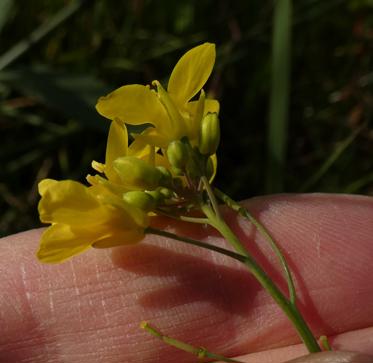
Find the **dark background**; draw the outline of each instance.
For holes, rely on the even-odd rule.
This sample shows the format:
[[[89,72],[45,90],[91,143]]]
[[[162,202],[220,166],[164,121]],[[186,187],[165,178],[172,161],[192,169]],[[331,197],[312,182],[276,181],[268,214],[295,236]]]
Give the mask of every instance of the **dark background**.
[[[212,1],[170,0],[136,1],[93,0],[89,1],[43,0],[24,1],[2,0],[0,6],[0,236],[39,226],[36,208],[38,200],[37,182],[46,177],[61,179],[71,178],[83,181],[86,174],[91,172],[90,163],[92,159],[103,161],[108,121],[96,114],[94,106],[98,97],[121,85],[131,83],[149,83],[155,78],[165,83],[175,63],[187,49],[206,41],[217,43],[217,60],[215,70],[207,86],[210,93],[220,100],[222,136],[216,185],[238,199],[272,192],[266,188],[268,109],[271,84],[271,46],[274,0]],[[373,131],[371,123],[373,104],[372,86],[373,82],[373,0],[296,0],[293,7],[290,105],[286,162],[283,169],[284,192],[325,192],[373,194]]]

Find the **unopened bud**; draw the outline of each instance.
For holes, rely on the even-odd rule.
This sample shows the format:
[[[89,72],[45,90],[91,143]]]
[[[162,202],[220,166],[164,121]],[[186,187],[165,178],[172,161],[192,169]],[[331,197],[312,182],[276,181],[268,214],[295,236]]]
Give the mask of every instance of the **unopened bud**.
[[[125,156],[116,159],[113,163],[114,169],[117,173],[124,185],[130,189],[137,190],[152,190],[158,187],[163,174],[159,170],[141,159],[131,156]]]
[[[160,188],[158,189],[161,195],[166,199],[170,199],[173,195],[173,191],[167,188]]]
[[[171,142],[168,146],[167,151],[167,156],[170,163],[173,167],[179,169],[183,170],[184,169],[189,157],[189,154],[188,149],[184,142],[180,140],[176,140]]]
[[[149,211],[155,208],[156,204],[155,200],[152,196],[145,192],[141,191],[130,191],[123,194],[123,200],[129,204],[137,207],[145,211]]]
[[[146,191],[146,194],[149,194],[153,199],[156,205],[157,205],[161,204],[164,200],[164,196],[162,195],[158,189],[151,191]]]
[[[156,205],[158,205],[162,203],[164,203],[165,200],[172,198],[172,197],[174,194],[172,190],[167,188],[161,187],[160,187],[155,190],[151,191],[146,191],[146,194],[149,194],[153,199]]]
[[[204,155],[211,155],[215,154],[219,144],[220,140],[220,128],[219,121],[218,117],[216,113],[207,113],[202,120],[201,124],[199,140],[199,151]]]
[[[198,155],[199,154],[195,153],[194,157],[189,160],[186,167],[188,176],[193,179],[199,179],[202,174],[203,174],[203,170],[201,168],[201,160],[199,160]]]
[[[172,175],[170,171],[166,168],[163,166],[157,166],[156,169],[160,172],[161,176],[159,183],[159,185],[165,186],[169,186],[172,182]]]

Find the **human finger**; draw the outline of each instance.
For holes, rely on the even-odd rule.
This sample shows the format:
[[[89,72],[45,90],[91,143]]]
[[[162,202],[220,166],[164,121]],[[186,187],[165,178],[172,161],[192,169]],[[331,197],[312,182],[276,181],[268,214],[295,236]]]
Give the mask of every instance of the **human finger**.
[[[297,343],[298,339],[292,327],[269,297],[241,266],[225,257],[157,237],[147,238],[145,242],[135,246],[103,251],[93,250],[66,263],[54,266],[40,265],[33,257],[41,232],[35,231],[5,239],[1,245],[2,271],[1,289],[8,292],[1,301],[2,322],[6,329],[0,340],[1,356],[14,362],[22,362],[31,355],[36,363],[47,362],[50,357],[62,357],[70,362],[191,362],[195,359],[166,346],[138,330],[140,320],[149,320],[168,334],[197,345],[203,345],[219,353],[234,355]],[[285,251],[296,276],[299,294],[299,305],[316,333],[328,335],[371,326],[373,317],[372,264],[373,207],[371,198],[324,195],[307,196],[281,196],[250,201],[249,208],[268,227]],[[265,258],[269,251],[264,242],[249,224],[228,214],[231,225],[276,280],[280,280],[278,268],[274,268],[275,257]],[[222,245],[225,241],[203,229],[172,225],[168,228]],[[258,248],[253,244],[255,239],[259,244]]]

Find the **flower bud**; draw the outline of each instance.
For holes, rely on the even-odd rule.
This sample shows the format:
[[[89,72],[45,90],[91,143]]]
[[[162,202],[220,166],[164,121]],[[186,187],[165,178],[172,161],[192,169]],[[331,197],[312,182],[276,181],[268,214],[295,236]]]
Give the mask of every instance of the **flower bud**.
[[[164,197],[159,190],[160,189],[155,189],[157,190],[148,191],[144,192],[149,195],[153,198],[153,199],[156,205],[158,205],[162,203],[164,201]]]
[[[158,205],[165,202],[165,200],[172,198],[174,194],[172,190],[167,188],[161,187],[160,187],[155,190],[151,191],[146,191],[146,194],[149,194],[153,199],[156,205]]]
[[[129,204],[137,207],[145,211],[149,211],[155,208],[156,206],[156,202],[154,198],[149,194],[145,192],[141,191],[130,191],[123,194],[123,200]]]
[[[113,163],[114,168],[124,185],[128,188],[134,190],[152,190],[158,187],[163,174],[159,170],[141,159],[131,156],[118,157]]]
[[[184,169],[189,157],[189,154],[188,149],[184,142],[180,140],[174,140],[168,145],[167,152],[167,156],[170,163],[173,167],[179,169],[183,170]]]
[[[166,199],[170,199],[173,195],[173,191],[167,188],[163,188],[165,187],[158,189],[161,195]]]
[[[209,113],[202,119],[199,138],[199,151],[204,155],[211,155],[215,154],[220,140],[220,128],[219,121],[218,117],[216,113]]]
[[[172,181],[172,175],[170,171],[166,168],[163,166],[157,166],[156,169],[160,172],[161,176],[159,183],[159,185],[166,186],[167,186],[171,185]]]

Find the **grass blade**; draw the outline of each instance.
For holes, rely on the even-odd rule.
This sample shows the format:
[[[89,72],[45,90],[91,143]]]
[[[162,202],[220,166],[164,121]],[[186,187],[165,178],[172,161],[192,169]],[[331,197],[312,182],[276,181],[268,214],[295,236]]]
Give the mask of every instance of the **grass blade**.
[[[300,187],[300,192],[306,192],[318,182],[327,172],[330,168],[338,159],[341,155],[352,143],[361,131],[367,124],[363,124],[353,132],[344,140],[340,142],[330,156],[325,161],[317,171]]]
[[[42,24],[29,35],[28,37],[16,44],[0,57],[0,70],[2,70],[6,67],[12,63],[31,48],[32,46],[43,38],[71,16],[76,13],[86,0],[76,0],[78,1],[73,1],[62,9],[49,20]]]
[[[276,0],[275,5],[273,23],[272,48],[272,76],[269,117],[268,142],[267,149],[268,155],[266,188],[268,193],[281,192],[284,187],[284,167],[286,155],[287,132],[288,126],[288,110],[289,100],[290,78],[291,31],[292,15],[292,4],[291,0]]]

